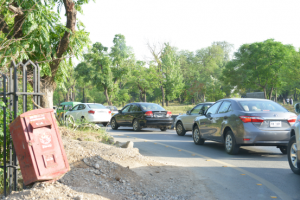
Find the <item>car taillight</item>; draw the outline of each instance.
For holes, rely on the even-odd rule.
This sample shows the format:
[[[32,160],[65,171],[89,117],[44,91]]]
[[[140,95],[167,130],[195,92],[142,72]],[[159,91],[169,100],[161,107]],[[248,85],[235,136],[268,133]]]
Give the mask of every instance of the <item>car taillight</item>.
[[[292,125],[296,122],[297,116],[292,116],[290,117],[289,117],[288,121],[290,125]]]
[[[240,118],[244,123],[253,122],[264,122],[264,119],[260,118],[262,117],[254,116],[240,116]]]
[[[108,113],[111,114],[111,111],[109,109]]]
[[[89,110],[88,113],[91,114],[95,114],[95,111],[91,110]]]
[[[172,115],[173,114],[169,111],[168,110],[166,117],[171,117]]]
[[[145,111],[145,116],[148,117],[153,117],[153,112],[151,111],[147,111],[146,113]]]

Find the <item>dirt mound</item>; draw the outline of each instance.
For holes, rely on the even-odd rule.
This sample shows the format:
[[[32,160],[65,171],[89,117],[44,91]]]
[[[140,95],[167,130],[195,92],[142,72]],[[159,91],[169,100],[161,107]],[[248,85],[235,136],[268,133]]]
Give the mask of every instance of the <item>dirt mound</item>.
[[[120,148],[98,142],[92,142],[75,140],[71,139],[67,136],[63,136],[63,140],[64,146],[71,169],[66,175],[57,182],[53,183],[36,183],[33,188],[25,190],[21,192],[15,192],[6,199],[92,199],[180,199],[189,199],[195,197],[195,188],[191,188],[192,185],[198,184],[198,191],[201,184],[194,180],[189,171],[182,170],[178,171],[176,167],[172,166],[168,166],[150,159],[139,154],[138,149],[132,148]]]

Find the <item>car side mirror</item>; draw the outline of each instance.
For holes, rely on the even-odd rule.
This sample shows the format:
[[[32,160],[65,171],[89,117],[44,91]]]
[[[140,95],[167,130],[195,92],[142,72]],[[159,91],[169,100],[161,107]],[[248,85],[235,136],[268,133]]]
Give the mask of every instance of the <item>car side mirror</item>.
[[[185,113],[188,115],[190,115],[191,111],[190,110]]]
[[[300,103],[296,103],[298,104],[295,104],[294,109],[295,107],[295,112],[298,114],[300,114]]]
[[[118,110],[118,113],[122,113],[122,110]]]
[[[209,113],[205,116],[207,116],[207,118],[211,118],[211,113]]]
[[[69,111],[72,111],[72,109],[69,109]]]

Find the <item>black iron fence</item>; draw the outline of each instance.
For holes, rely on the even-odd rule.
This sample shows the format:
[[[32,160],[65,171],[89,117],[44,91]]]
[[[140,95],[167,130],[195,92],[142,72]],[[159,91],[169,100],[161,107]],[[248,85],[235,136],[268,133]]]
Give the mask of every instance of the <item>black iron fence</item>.
[[[3,179],[4,195],[7,196],[7,193],[18,190],[17,186],[18,180],[18,171],[19,167],[18,162],[14,148],[13,143],[8,130],[8,124],[12,122],[18,115],[27,111],[29,106],[28,99],[30,95],[33,102],[31,107],[29,108],[36,109],[38,104],[40,106],[40,96],[43,95],[40,91],[40,70],[38,64],[33,62],[29,60],[24,64],[20,63],[16,65],[14,61],[12,61],[8,73],[0,73],[0,102],[2,101],[2,107],[0,103],[0,105],[3,115],[0,122],[0,136],[3,143],[3,149],[1,148],[2,159],[0,168],[4,169],[3,170]],[[28,84],[32,87],[30,92],[28,92]],[[3,134],[1,134],[2,129]],[[18,97],[22,96],[22,98]]]

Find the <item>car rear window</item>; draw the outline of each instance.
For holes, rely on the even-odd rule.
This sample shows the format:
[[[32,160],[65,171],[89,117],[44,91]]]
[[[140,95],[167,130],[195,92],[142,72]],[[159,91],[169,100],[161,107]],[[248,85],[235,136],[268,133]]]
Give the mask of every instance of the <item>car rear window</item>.
[[[142,110],[146,110],[161,111],[165,111],[165,109],[159,105],[158,104],[146,103],[142,103],[141,105],[140,103],[140,108],[141,106]]]
[[[101,104],[88,104],[88,107],[92,109],[108,109],[106,107]]]
[[[118,111],[117,107],[113,106],[106,106],[106,108],[110,109],[112,111]]]
[[[253,101],[239,101],[240,105],[242,106],[245,111],[264,111],[266,112],[271,111],[275,111],[286,112],[287,110],[285,108],[278,104],[272,101],[255,101],[251,100]]]

